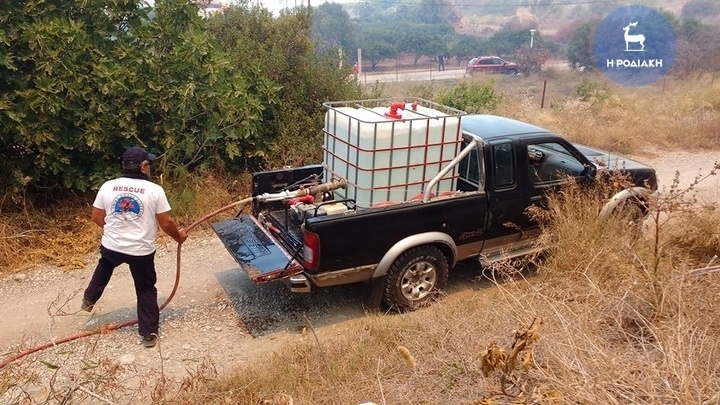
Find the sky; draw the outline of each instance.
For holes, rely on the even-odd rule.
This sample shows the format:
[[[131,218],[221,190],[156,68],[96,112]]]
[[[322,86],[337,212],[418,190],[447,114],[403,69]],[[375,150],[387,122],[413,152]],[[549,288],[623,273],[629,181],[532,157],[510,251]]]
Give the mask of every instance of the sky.
[[[276,14],[281,10],[285,8],[294,8],[301,5],[307,5],[307,0],[249,0],[261,5]],[[311,6],[316,6],[328,2],[325,0],[310,0]],[[213,0],[214,3],[225,4],[231,4],[236,1],[230,0]],[[350,3],[357,2],[357,0],[332,0],[332,2],[339,3]]]

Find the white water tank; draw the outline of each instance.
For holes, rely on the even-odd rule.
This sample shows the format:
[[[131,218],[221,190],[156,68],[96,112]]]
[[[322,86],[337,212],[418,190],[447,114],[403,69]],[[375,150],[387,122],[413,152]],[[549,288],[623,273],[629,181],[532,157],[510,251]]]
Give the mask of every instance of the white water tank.
[[[378,202],[391,201],[405,201],[422,193],[430,180],[458,154],[460,139],[460,115],[453,115],[428,107],[417,106],[413,112],[409,103],[396,111],[401,119],[390,118],[385,113],[390,112],[390,106],[365,108],[361,106],[353,107],[343,106],[329,107],[325,117],[324,162],[326,169],[326,180],[335,177],[345,178],[348,182],[347,188],[336,192],[339,198],[354,199],[359,207],[369,207]],[[446,191],[453,191],[455,187],[456,170],[451,170],[436,186],[432,191],[437,194]]]

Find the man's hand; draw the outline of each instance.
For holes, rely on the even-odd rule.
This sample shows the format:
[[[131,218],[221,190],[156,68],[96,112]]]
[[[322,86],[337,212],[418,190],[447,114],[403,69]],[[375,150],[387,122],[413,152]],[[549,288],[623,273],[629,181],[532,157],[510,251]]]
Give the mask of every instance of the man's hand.
[[[187,239],[188,235],[187,231],[183,228],[180,228],[178,231],[178,237],[176,238],[175,239],[178,244],[181,244]]]
[[[169,212],[165,212],[163,213],[157,214],[158,223],[162,230],[170,236],[179,244],[183,243],[187,239],[188,235],[187,231],[183,228],[178,228],[176,224],[170,216]]]
[[[106,214],[105,210],[99,208],[93,207],[91,215],[91,220],[101,228],[103,228],[105,224],[104,217],[105,219]]]

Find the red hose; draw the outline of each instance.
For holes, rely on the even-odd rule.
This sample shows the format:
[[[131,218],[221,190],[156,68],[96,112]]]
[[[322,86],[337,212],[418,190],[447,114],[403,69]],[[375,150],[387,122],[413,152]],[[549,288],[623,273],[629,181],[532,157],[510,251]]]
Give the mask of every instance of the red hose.
[[[13,362],[21,358],[36,352],[61,344],[96,334],[108,332],[136,324],[138,318],[126,321],[101,327],[97,329],[78,333],[55,339],[31,348],[24,350],[9,357],[0,362],[0,369]],[[248,202],[253,198],[247,198],[228,205],[204,216],[190,225],[185,229],[188,233],[199,224],[223,212]],[[176,275],[173,288],[170,294],[166,300],[159,308],[160,311],[167,306],[174,296],[178,288],[180,277],[181,250],[182,242],[177,245],[176,260]]]

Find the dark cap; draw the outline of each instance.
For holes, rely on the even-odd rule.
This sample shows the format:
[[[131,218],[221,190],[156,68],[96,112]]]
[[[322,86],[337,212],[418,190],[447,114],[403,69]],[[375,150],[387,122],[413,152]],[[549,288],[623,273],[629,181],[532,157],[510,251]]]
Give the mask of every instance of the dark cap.
[[[148,153],[145,149],[135,146],[136,147],[131,147],[126,150],[123,156],[123,164],[139,164],[145,161],[153,162],[157,159],[156,155]]]

